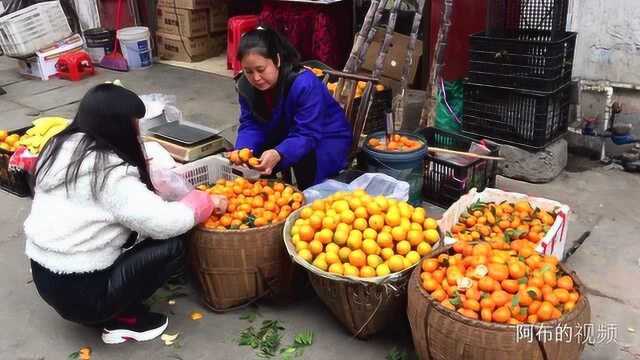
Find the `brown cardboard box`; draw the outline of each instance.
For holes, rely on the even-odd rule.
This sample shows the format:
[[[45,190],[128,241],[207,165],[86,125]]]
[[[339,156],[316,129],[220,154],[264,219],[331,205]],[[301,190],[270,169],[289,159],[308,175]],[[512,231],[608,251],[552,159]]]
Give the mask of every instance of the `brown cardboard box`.
[[[211,56],[217,56],[221,54],[225,51],[227,43],[227,35],[226,31],[219,32],[210,34],[211,42]]]
[[[210,5],[209,0],[158,0],[157,7],[163,7],[189,9],[208,9]]]
[[[385,63],[382,72],[382,76],[390,78],[394,80],[401,80],[403,66],[406,59],[406,53],[410,37],[399,33],[394,33],[388,53],[385,59]],[[385,34],[385,29],[378,28],[378,30],[369,48],[368,48],[362,68],[366,70],[373,71]],[[408,82],[411,84],[414,80],[422,51],[422,41],[418,40],[413,55],[412,65],[409,72]]]
[[[226,3],[221,0],[211,0],[211,6],[209,10],[209,32],[214,33],[228,30],[227,29],[228,17],[228,7]]]
[[[207,9],[196,10],[192,10],[176,8],[158,7],[157,10],[157,21],[158,31],[164,33],[180,35],[184,37],[196,37],[206,35],[208,34],[209,13]]]
[[[186,38],[173,34],[169,34],[158,32],[156,34],[158,54],[162,59],[189,62],[195,62],[204,60],[212,56],[211,52],[212,52],[211,40],[208,34],[203,36],[191,38]]]

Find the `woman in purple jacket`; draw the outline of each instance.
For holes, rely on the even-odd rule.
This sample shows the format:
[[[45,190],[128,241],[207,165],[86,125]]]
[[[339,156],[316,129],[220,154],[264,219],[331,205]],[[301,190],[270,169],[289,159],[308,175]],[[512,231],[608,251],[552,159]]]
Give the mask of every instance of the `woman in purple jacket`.
[[[303,189],[321,182],[339,173],[346,165],[352,142],[352,132],[343,110],[316,76],[299,65],[299,56],[296,50],[276,32],[270,29],[260,27],[244,35],[240,43],[238,53],[243,69],[236,82],[241,110],[240,123],[236,145],[237,149],[248,148],[260,155],[260,164],[255,168],[268,175],[283,170],[293,169],[298,186]]]

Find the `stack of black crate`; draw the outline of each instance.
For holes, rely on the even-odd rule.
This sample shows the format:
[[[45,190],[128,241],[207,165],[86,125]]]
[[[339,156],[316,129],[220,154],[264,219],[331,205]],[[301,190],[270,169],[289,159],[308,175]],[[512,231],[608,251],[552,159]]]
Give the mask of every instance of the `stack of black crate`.
[[[465,84],[464,103],[463,132],[475,136],[487,138],[533,151],[541,149],[565,134],[568,126],[571,76],[576,38],[576,33],[566,31],[568,0],[488,0],[487,32],[473,34],[470,38],[470,70]]]

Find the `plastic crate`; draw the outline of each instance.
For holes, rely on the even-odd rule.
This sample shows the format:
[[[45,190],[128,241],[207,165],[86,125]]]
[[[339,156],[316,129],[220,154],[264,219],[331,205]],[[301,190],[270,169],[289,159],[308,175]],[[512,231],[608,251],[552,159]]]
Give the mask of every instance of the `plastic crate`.
[[[49,1],[36,4],[7,15],[0,18],[0,45],[7,56],[23,57],[35,53],[35,51],[64,38],[70,36],[72,32],[62,8],[58,1]]]
[[[528,31],[521,31],[516,38],[501,38],[488,36],[484,33],[473,34],[470,38],[470,65],[469,78],[470,82],[481,84],[525,89],[550,92],[559,89],[571,81],[574,53],[577,33],[567,33],[557,40],[553,40],[550,32]]]
[[[29,177],[27,173],[21,170],[9,170],[9,161],[13,153],[4,149],[0,149],[0,188],[10,193],[19,197],[28,197],[32,195],[32,191],[29,182]],[[9,134],[17,134],[22,135],[31,127],[26,127],[21,129],[10,131]]]
[[[554,92],[537,92],[515,89],[508,89],[470,83],[465,83],[464,96],[464,112],[462,126],[463,132],[470,135],[489,138],[533,151],[541,149],[567,132],[568,125],[570,98],[570,84]]]
[[[489,0],[487,10],[487,20],[486,31],[489,36],[501,36],[512,37],[514,33],[523,30],[549,31],[554,37],[560,35],[566,31],[569,0]]]
[[[257,171],[249,169],[243,169],[235,168],[230,165],[229,160],[219,155],[213,155],[186,164],[180,165],[173,170],[194,186],[203,185],[207,185],[215,183],[218,179],[232,180],[238,177],[243,177],[249,179],[255,179],[260,176]]]
[[[428,153],[426,158],[423,191],[423,199],[440,207],[447,208],[461,197],[469,192],[473,187],[481,191],[488,187],[495,187],[497,165],[495,160],[476,159],[467,164],[459,164],[448,155],[446,156]],[[468,151],[475,140],[468,137],[429,127],[417,131],[426,139],[428,147],[437,147],[460,151]],[[498,156],[498,147],[490,144],[485,144],[491,151],[490,156]]]

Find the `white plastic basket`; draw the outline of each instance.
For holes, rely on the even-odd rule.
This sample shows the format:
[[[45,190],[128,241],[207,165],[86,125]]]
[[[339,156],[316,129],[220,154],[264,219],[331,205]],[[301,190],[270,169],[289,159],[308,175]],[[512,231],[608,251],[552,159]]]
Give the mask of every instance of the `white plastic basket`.
[[[7,15],[0,18],[0,46],[6,55],[11,56],[26,56],[34,53],[38,50],[57,41],[64,39],[72,34],[69,24],[59,1],[49,1],[36,4]]]
[[[232,167],[227,159],[219,155],[213,155],[177,167],[173,170],[194,186],[206,184],[213,184],[219,179],[233,180],[238,177],[243,177],[248,179],[252,179],[256,178],[256,174],[259,175],[255,170],[247,169],[241,169]]]

